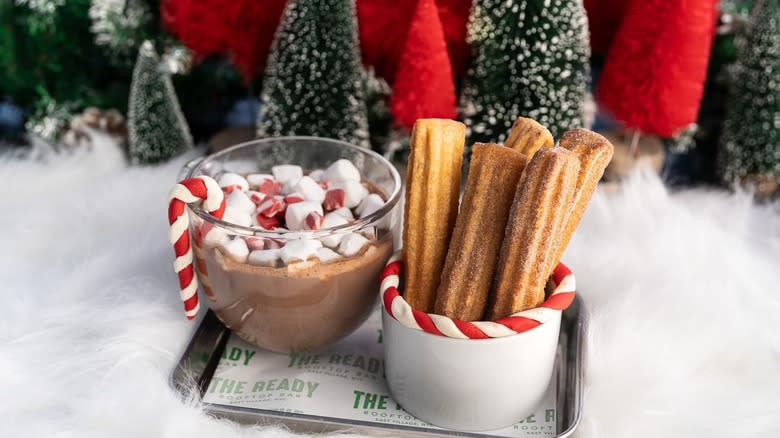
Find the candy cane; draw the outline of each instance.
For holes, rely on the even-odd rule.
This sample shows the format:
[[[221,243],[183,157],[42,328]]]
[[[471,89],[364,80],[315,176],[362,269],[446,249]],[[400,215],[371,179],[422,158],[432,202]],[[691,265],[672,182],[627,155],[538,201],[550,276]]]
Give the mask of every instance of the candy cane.
[[[213,216],[221,219],[224,213],[226,204],[224,193],[215,180],[207,176],[201,176],[182,180],[172,190],[169,196],[169,202],[168,217],[170,226],[169,231],[169,241],[173,246],[176,257],[173,265],[179,279],[180,291],[180,297],[183,302],[186,317],[191,320],[197,315],[199,308],[197,290],[198,282],[194,272],[193,263],[193,254],[190,246],[189,225],[189,216],[186,208],[186,204],[202,201],[203,208]]]
[[[381,275],[381,283],[380,288],[384,306],[388,314],[405,326],[437,335],[461,339],[484,339],[508,336],[527,331],[552,319],[555,315],[569,307],[575,296],[575,277],[565,264],[559,263],[551,275],[555,288],[548,298],[538,307],[516,313],[507,317],[492,321],[467,322],[435,314],[429,314],[412,308],[398,291],[402,266],[399,252],[390,257]]]

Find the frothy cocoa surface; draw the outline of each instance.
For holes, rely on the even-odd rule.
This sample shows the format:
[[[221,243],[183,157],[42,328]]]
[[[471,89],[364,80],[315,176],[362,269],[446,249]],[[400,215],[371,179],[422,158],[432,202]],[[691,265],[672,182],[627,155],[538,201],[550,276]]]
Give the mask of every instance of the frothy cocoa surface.
[[[358,327],[371,312],[378,294],[379,276],[393,250],[392,237],[390,233],[366,246],[360,254],[323,263],[315,259],[290,264],[283,267],[265,267],[236,262],[216,248],[207,250],[196,248],[199,275],[209,298],[211,307],[222,321],[242,338],[249,342],[277,352],[305,351],[315,350],[335,342]]]

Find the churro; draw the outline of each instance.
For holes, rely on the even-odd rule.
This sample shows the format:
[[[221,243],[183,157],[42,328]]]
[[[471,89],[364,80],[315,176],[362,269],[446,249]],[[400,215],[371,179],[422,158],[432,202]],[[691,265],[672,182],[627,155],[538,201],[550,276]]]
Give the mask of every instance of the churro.
[[[573,199],[579,167],[577,156],[567,149],[556,147],[538,151],[530,161],[519,183],[510,213],[497,267],[494,288],[491,292],[486,316],[491,320],[502,318],[517,312],[538,306],[544,300],[545,286],[550,273],[548,267],[557,253],[560,240],[560,231]]]
[[[518,117],[514,123],[509,133],[504,145],[526,155],[530,160],[539,149],[553,147],[554,141],[552,136],[548,129],[532,119],[523,117]]]
[[[561,138],[559,143],[560,147],[572,151],[577,157],[580,164],[573,201],[572,208],[564,223],[561,233],[561,239],[557,254],[552,261],[551,269],[556,265],[571,239],[603,174],[613,155],[614,147],[606,138],[594,132],[584,129],[573,129],[565,133]]]
[[[473,146],[473,152],[463,198],[450,243],[434,307],[434,313],[465,321],[479,321],[484,313],[509,212],[517,185],[528,160],[523,154],[500,145],[478,143]]]
[[[465,134],[465,124],[445,119],[417,119],[410,140],[411,152],[409,158],[407,173],[406,207],[404,212],[403,257],[405,264],[405,299],[413,307],[424,312],[432,311],[449,241],[457,215]]]

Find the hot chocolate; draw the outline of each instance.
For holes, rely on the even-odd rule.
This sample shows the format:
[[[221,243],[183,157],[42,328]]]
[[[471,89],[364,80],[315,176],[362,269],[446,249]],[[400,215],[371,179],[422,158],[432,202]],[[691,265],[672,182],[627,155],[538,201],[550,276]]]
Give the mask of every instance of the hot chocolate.
[[[210,222],[194,219],[190,226],[198,276],[212,308],[222,321],[244,339],[261,347],[280,352],[315,350],[339,340],[363,322],[373,307],[380,272],[393,250],[392,220],[388,219],[366,222],[376,212],[383,208],[387,198],[382,191],[364,178],[354,164],[341,158],[324,169],[305,170],[297,165],[282,164],[271,167],[271,173],[240,174],[225,172],[219,175],[217,183],[227,195],[223,221],[245,227],[253,226],[251,233],[237,234]]]
[[[358,327],[373,309],[380,272],[393,250],[391,233],[384,233],[383,237],[365,245],[356,256],[336,258],[325,263],[313,258],[279,267],[257,266],[237,262],[223,252],[221,248],[206,249],[196,246],[195,251],[199,271],[204,268],[199,275],[204,283],[209,283],[207,290],[210,306],[224,323],[241,337],[250,342],[278,352],[307,351],[320,348],[338,340]]]

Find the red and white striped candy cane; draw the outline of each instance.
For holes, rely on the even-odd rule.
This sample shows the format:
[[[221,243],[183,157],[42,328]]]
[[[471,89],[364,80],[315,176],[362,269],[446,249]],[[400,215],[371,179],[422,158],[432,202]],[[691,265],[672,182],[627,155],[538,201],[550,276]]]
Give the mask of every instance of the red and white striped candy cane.
[[[189,217],[186,204],[201,202],[204,209],[212,215],[220,219],[223,217],[226,205],[224,193],[215,180],[207,176],[199,176],[181,181],[173,188],[169,196],[168,220],[170,225],[169,232],[169,241],[173,246],[175,253],[174,269],[178,276],[180,288],[180,296],[184,304],[185,315],[188,319],[192,319],[197,315],[199,308],[197,290],[198,282],[194,272],[193,263],[193,254],[190,246],[189,225]]]
[[[551,276],[555,286],[554,290],[542,304],[535,308],[519,312],[495,321],[482,321],[470,322],[449,318],[441,315],[425,313],[411,307],[399,292],[400,275],[402,268],[399,251],[389,259],[381,275],[381,291],[384,307],[388,314],[406,327],[437,335],[460,339],[484,339],[504,337],[528,331],[552,319],[555,314],[561,312],[570,306],[575,297],[575,279],[568,267],[561,263],[557,265]]]

